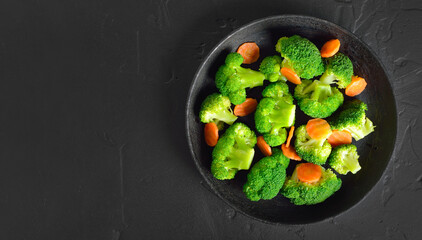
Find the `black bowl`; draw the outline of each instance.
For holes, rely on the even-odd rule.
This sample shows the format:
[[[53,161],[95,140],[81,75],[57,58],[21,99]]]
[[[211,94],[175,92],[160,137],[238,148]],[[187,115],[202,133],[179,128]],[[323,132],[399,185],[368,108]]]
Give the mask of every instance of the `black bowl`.
[[[395,145],[397,126],[397,120],[396,105],[391,87],[386,72],[378,59],[368,46],[351,33],[344,29],[330,22],[312,17],[291,15],[284,15],[271,17],[255,21],[238,29],[225,38],[213,49],[200,66],[193,80],[187,102],[186,122],[188,143],[196,165],[204,178],[214,192],[232,207],[247,215],[265,222],[289,224],[298,224],[316,222],[339,214],[350,208],[363,199],[380,179],[389,161]],[[342,45],[340,51],[350,57],[354,65],[354,73],[365,78],[368,83],[366,90],[356,97],[368,104],[367,115],[376,126],[374,133],[355,143],[358,148],[362,169],[355,175],[349,174],[341,177],[343,182],[341,189],[323,203],[310,206],[295,206],[280,194],[272,200],[262,200],[258,202],[249,201],[242,192],[242,187],[246,180],[247,171],[240,171],[233,180],[220,181],[214,178],[210,171],[212,149],[205,144],[203,133],[203,125],[199,120],[198,116],[200,105],[207,95],[218,91],[215,86],[214,79],[217,68],[222,64],[227,53],[235,51],[242,42],[253,41],[260,46],[261,56],[257,63],[249,66],[258,70],[258,65],[263,57],[276,54],[274,47],[278,39],[283,36],[290,36],[295,34],[308,38],[320,48],[324,42],[334,38],[340,39]],[[253,117],[238,118],[254,129]],[[247,94],[260,99],[260,89],[252,89]],[[296,121],[296,126],[305,123],[308,118],[301,114]],[[256,150],[255,162],[263,156]],[[287,174],[291,174],[291,166]]]

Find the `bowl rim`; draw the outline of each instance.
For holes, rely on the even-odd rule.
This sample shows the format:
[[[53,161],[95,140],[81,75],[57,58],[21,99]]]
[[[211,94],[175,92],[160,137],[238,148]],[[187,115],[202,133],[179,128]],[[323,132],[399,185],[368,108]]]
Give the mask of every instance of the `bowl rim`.
[[[394,94],[394,90],[390,80],[391,76],[375,52],[362,40],[350,31],[334,23],[327,20],[311,16],[296,14],[283,14],[281,15],[275,15],[257,19],[239,27],[231,32],[220,40],[209,52],[201,62],[192,80],[189,88],[185,110],[185,130],[190,152],[196,166],[202,177],[215,195],[216,195],[232,208],[243,215],[261,222],[276,225],[287,225],[296,226],[308,224],[313,224],[325,221],[344,214],[350,211],[363,202],[374,189],[382,178],[389,167],[392,157],[396,150],[397,142],[398,126],[397,105],[397,101]],[[395,125],[395,131],[393,143],[393,148],[389,155],[387,164],[379,178],[376,181],[370,190],[365,193],[364,196],[350,207],[340,211],[336,215],[324,217],[315,221],[300,223],[293,223],[272,221],[256,217],[245,212],[229,201],[218,192],[211,183],[201,166],[193,149],[192,138],[189,128],[190,126],[188,118],[192,103],[191,98],[196,81],[205,66],[205,64],[211,55],[215,53],[226,40],[245,29],[257,24],[275,19],[279,20],[285,18],[299,18],[318,21],[323,24],[330,25],[343,31],[355,40],[361,43],[370,53],[376,60],[387,77],[387,81],[392,93],[392,95],[394,102],[394,112],[396,113],[394,117]]]

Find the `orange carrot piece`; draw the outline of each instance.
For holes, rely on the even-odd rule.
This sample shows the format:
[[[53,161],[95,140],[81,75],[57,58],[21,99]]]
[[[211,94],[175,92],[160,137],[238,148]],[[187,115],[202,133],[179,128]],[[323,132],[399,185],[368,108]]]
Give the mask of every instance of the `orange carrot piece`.
[[[322,170],[321,166],[311,163],[301,163],[303,164],[299,164],[296,166],[297,176],[300,181],[308,183],[314,183],[319,181],[322,175]]]
[[[247,42],[240,45],[237,50],[237,53],[241,54],[244,59],[243,63],[245,64],[249,64],[253,63],[257,61],[260,55],[260,50],[258,46],[255,42]]]
[[[293,126],[291,126],[286,142],[286,147],[289,148],[290,146],[291,139],[292,139],[295,127]]]
[[[288,81],[289,81],[295,84],[301,84],[301,80],[299,76],[291,69],[284,67],[280,69],[280,71],[282,75],[286,77]]]
[[[294,147],[292,145],[288,146],[286,144],[282,144],[281,147],[281,149],[283,153],[287,158],[298,161],[302,161],[301,160],[300,156],[298,156],[297,152],[296,152]]]
[[[317,118],[318,119],[313,119],[309,120],[306,126],[306,130],[309,136],[314,139],[320,140],[328,138],[329,136],[332,132],[330,126],[327,121],[323,119]]]
[[[334,56],[339,50],[340,46],[340,41],[337,39],[333,39],[326,42],[321,49],[320,54],[321,52],[321,57],[326,58]]]
[[[257,139],[257,143],[258,147],[262,153],[266,156],[271,156],[272,154],[272,150],[270,146],[266,143],[263,137],[264,136],[259,136]]]
[[[216,124],[213,122],[209,123],[207,123],[204,128],[204,133],[206,144],[212,147],[213,147],[216,145],[219,138],[218,128]]]
[[[351,83],[346,87],[345,94],[348,96],[353,97],[360,94],[366,87],[367,85],[367,83],[364,78],[359,77],[357,76],[353,76],[352,79]]]
[[[254,112],[258,104],[257,100],[252,98],[246,98],[246,100],[241,104],[235,106],[234,111],[234,115],[241,117],[246,116]]]
[[[327,140],[329,144],[330,143],[332,147],[334,147],[345,144],[351,144],[352,142],[352,137],[351,133],[345,130],[341,131],[337,130],[333,130],[331,135],[330,135]]]

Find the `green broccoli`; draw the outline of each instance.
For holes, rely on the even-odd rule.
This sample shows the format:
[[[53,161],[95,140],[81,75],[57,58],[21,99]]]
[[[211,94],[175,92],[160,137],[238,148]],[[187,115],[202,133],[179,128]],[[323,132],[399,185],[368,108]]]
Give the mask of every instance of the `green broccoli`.
[[[285,82],[286,81],[287,81],[286,77],[283,76],[280,71],[282,62],[282,60],[280,56],[269,56],[264,58],[260,65],[259,69],[265,76],[265,78],[271,82],[275,82],[281,80]]]
[[[265,78],[265,76],[263,73],[246,68],[241,67],[243,60],[242,54],[236,53],[230,53],[226,57],[224,65],[220,66],[216,74],[215,81],[217,87],[224,96],[228,96],[231,102],[236,105],[240,104],[244,102],[246,98],[246,88],[253,88],[258,86],[262,86]]]
[[[253,150],[256,143],[256,135],[249,127],[242,123],[235,123],[230,126],[218,141],[212,153],[212,157],[211,172],[215,178],[220,180],[233,179],[238,170],[245,170],[249,169],[253,159],[255,151]]]
[[[353,74],[353,65],[350,59],[345,55],[341,53],[337,53],[332,57],[326,59],[326,69],[324,73],[320,79],[321,82],[327,84],[331,84],[335,82],[337,83],[338,87],[342,89],[347,87],[351,83],[351,79]]]
[[[287,139],[287,132],[285,128],[293,125],[295,120],[295,111],[296,107],[293,103],[293,98],[289,92],[287,83],[277,82],[269,85],[263,90],[262,94],[264,98],[260,101],[256,109],[255,116],[255,122],[257,131],[263,134],[264,140],[272,147],[281,145]]]
[[[214,93],[206,97],[201,106],[200,112],[199,114],[201,122],[206,123],[214,122],[220,129],[222,129],[224,122],[231,125],[236,121],[238,117],[233,114],[231,107],[231,103],[228,97],[222,95],[217,93]]]
[[[296,74],[300,77],[306,79],[310,79],[316,76],[321,75],[324,71],[324,65],[318,49],[312,42],[305,38],[296,35],[289,37],[283,37],[279,39],[276,45],[276,51],[279,52],[284,59],[282,63],[282,67],[286,67],[294,70]]]
[[[280,149],[273,149],[273,153],[271,156],[265,157],[253,165],[247,176],[247,181],[243,187],[243,191],[248,199],[252,201],[257,201],[261,199],[268,200],[274,198],[279,192],[283,185],[285,181],[286,175],[286,169],[288,166],[290,160],[286,157],[283,154]]]
[[[326,139],[318,140],[310,138],[306,130],[306,126],[302,125],[295,130],[295,149],[298,155],[303,159],[314,164],[321,165],[325,163],[331,152],[332,148]]]
[[[294,92],[294,96],[298,103],[299,108],[306,114],[314,118],[325,118],[329,116],[337,110],[343,103],[344,99],[343,95],[336,87],[332,87],[317,80],[313,81],[309,80],[303,80],[301,84],[297,85]]]
[[[281,194],[286,197],[289,198],[292,203],[296,205],[311,205],[323,202],[324,201],[333,194],[340,189],[342,183],[341,179],[337,178],[335,174],[329,169],[326,170],[322,167],[322,173],[321,177],[319,181],[315,183],[305,183],[300,181],[297,177],[297,167],[301,164],[298,164],[291,177],[287,178],[283,187],[281,190]]]
[[[332,129],[340,130],[346,130],[350,132],[353,138],[357,141],[363,138],[372,132],[373,132],[375,127],[370,119],[366,117],[365,111],[367,110],[367,105],[358,99],[355,99],[346,103],[341,107],[341,111],[332,115],[328,121]]]
[[[359,156],[357,153],[357,148],[355,145],[349,144],[344,144],[346,145],[341,145],[334,148],[328,159],[328,162],[331,167],[339,173],[344,175],[348,173],[349,171],[355,174],[362,168],[359,164],[358,160]]]

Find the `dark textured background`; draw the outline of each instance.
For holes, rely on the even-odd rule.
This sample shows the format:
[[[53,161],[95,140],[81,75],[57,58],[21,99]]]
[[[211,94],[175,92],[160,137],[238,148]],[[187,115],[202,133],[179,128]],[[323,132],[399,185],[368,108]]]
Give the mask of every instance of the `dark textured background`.
[[[421,234],[422,166],[421,132],[422,77],[422,0],[385,1],[323,0],[263,1],[186,0],[114,1],[36,1],[2,0],[0,4],[0,162],[0,239],[92,239],[107,240],[150,239],[322,239],[419,239]],[[370,194],[359,204],[340,216],[315,224],[295,226],[276,226],[258,222],[236,212],[213,194],[202,180],[189,153],[185,136],[184,117],[186,99],[189,85],[200,62],[219,40],[238,27],[258,18],[286,13],[311,15],[334,22],[353,32],[376,52],[390,74],[399,112],[399,132],[396,149],[385,174]]]

